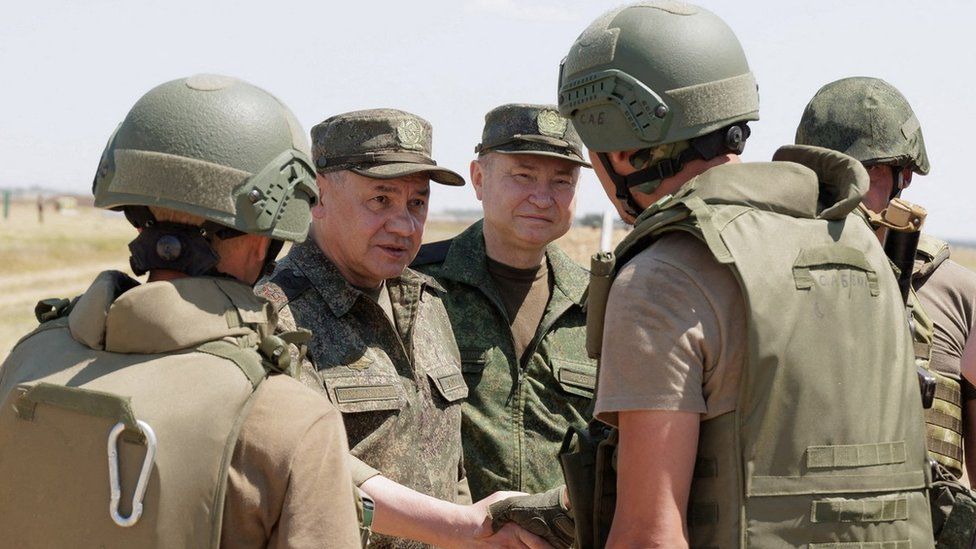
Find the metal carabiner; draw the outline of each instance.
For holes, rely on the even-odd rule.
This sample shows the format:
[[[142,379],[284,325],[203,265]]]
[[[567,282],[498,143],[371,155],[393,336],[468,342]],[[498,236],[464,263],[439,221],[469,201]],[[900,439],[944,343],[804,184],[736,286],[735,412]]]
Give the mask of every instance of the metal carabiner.
[[[137,425],[146,439],[147,449],[142,468],[133,495],[130,515],[126,518],[119,513],[119,505],[121,498],[118,464],[118,452],[117,439],[127,426],[122,421],[115,425],[110,432],[107,445],[109,466],[110,488],[111,499],[110,504],[110,515],[113,521],[121,527],[129,527],[137,523],[143,512],[143,506],[142,502],[147,489],[150,473],[154,464],[157,442],[156,436],[152,428],[145,421],[137,420]]]

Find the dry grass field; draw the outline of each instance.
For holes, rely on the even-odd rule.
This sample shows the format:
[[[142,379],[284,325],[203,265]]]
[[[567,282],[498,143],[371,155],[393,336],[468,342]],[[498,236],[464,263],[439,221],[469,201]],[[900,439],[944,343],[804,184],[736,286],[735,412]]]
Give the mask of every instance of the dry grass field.
[[[88,207],[79,207],[68,214],[57,214],[50,210],[45,211],[43,223],[39,222],[35,203],[14,202],[7,220],[0,218],[0,287],[4,288],[0,296],[0,361],[19,338],[37,324],[33,311],[36,301],[52,297],[72,297],[83,292],[96,274],[102,270],[113,269],[129,272],[127,244],[134,236],[134,231],[122,215]],[[572,231],[559,242],[576,260],[584,262],[599,244],[599,230],[580,227]],[[461,223],[431,221],[426,231],[425,241],[434,241],[452,237],[467,226]],[[625,231],[618,231],[617,241],[623,237]]]
[[[45,212],[44,222],[40,224],[34,203],[14,203],[6,220],[0,218],[0,286],[4,290],[0,295],[0,358],[4,357],[20,337],[37,325],[33,312],[37,300],[52,297],[72,297],[84,291],[96,273],[106,269],[116,269],[129,272],[127,244],[134,236],[134,231],[122,215],[87,207],[80,207],[67,214],[57,214],[50,210]],[[583,265],[588,265],[588,257],[597,250],[600,230],[578,226],[557,242],[568,254]],[[423,240],[428,242],[450,238],[466,227],[464,223],[430,221]],[[954,249],[952,258],[972,269],[976,269],[976,249]],[[626,233],[619,229],[614,236],[614,243],[619,242]]]

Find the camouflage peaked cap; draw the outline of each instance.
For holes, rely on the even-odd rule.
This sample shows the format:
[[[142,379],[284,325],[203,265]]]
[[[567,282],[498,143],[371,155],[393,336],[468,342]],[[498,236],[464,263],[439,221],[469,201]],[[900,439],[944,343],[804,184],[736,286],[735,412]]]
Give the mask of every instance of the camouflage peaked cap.
[[[421,117],[395,109],[372,109],[351,112],[330,117],[314,127],[311,132],[313,158],[318,173],[347,170],[375,179],[391,179],[424,172],[433,180],[443,184],[459,186],[464,185],[464,178],[452,171],[438,166],[431,156],[432,129],[430,123]]]
[[[907,100],[896,88],[881,79],[864,77],[850,77],[830,83],[820,89],[806,107],[796,132],[795,143],[818,146],[835,150],[853,157],[866,165],[891,164],[910,167],[918,174],[925,175],[930,169],[920,124]]]
[[[493,109],[486,114],[481,143],[476,146],[475,152],[481,154],[492,152],[507,154],[528,154],[565,159],[587,167],[592,167],[582,157],[582,141],[570,121],[560,115],[555,105],[515,104],[506,104]]]

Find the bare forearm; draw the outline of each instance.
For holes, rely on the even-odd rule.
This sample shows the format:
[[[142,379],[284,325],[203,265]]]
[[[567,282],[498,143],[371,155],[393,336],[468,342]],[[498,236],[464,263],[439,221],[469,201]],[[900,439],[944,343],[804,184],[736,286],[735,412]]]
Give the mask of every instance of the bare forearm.
[[[685,516],[698,440],[699,418],[697,413],[670,411],[629,411],[619,413],[619,442],[617,460],[617,505],[607,547],[688,548],[685,525]]]
[[[372,497],[376,506],[374,513],[372,526],[373,532],[420,541],[441,547],[452,547],[461,536],[464,525],[464,507],[428,496],[398,484],[382,476],[374,476],[361,485],[361,489]]]
[[[625,508],[618,504],[608,539],[607,548],[664,548],[684,549],[689,547],[682,511],[673,505],[657,505],[654,513],[649,516],[646,508],[636,508],[629,504]],[[627,482],[625,478],[618,478],[618,481]]]

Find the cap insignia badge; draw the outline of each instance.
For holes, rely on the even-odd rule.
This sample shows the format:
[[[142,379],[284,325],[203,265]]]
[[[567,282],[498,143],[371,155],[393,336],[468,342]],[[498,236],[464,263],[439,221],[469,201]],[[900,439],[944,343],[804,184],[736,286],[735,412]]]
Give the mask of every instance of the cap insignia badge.
[[[423,149],[424,130],[420,123],[415,120],[409,119],[401,121],[398,125],[396,130],[397,134],[397,140],[402,147],[410,149]]]
[[[567,128],[568,120],[560,116],[556,110],[546,109],[540,111],[537,117],[537,123],[540,134],[552,137],[559,138],[563,137]]]

